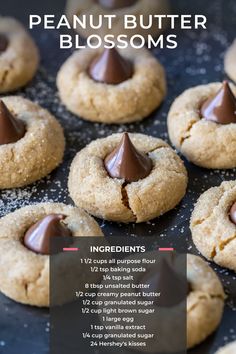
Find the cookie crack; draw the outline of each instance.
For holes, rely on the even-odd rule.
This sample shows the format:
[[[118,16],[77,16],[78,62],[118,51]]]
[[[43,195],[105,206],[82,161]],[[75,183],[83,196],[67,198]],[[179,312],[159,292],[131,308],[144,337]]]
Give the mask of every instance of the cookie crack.
[[[24,287],[25,296],[28,300],[28,292],[29,284],[30,283],[26,282],[23,284]]]
[[[219,243],[217,248],[217,246],[214,246],[214,247],[211,254],[211,259],[214,260],[223,250],[224,252],[225,247],[227,247],[232,241],[236,239],[236,235],[235,235],[231,237],[230,236],[227,240],[223,241],[219,241],[221,242]]]
[[[157,150],[161,149],[165,149],[172,150],[170,148],[164,145],[160,145],[162,146],[158,146],[148,151],[147,154],[149,154],[156,151]]]
[[[221,241],[221,242],[219,246],[220,251],[224,250],[225,247],[235,239],[236,239],[236,235],[233,236],[224,241]]]
[[[0,86],[4,86],[4,85],[6,81],[10,71],[14,70],[14,65],[11,63],[9,63],[9,67],[8,68],[4,70],[1,81],[0,82]]]
[[[184,136],[181,136],[180,143],[180,147],[182,147],[183,143],[188,139],[191,137],[191,131],[194,125],[198,123],[198,120],[192,120],[194,121],[190,121],[184,133]]]
[[[126,188],[127,184],[125,181],[121,186],[121,192],[122,198],[121,200],[123,204],[126,208],[130,210],[133,215],[135,223],[137,221],[137,217],[133,211],[130,205],[129,200],[128,194]]]
[[[203,300],[211,299],[212,300],[217,299],[222,300],[223,303],[224,301],[224,296],[223,296],[220,294],[202,294],[198,296],[198,301],[197,301],[188,309],[187,314],[188,314],[194,310],[194,309],[198,307],[199,303],[199,299],[200,301]]]
[[[4,86],[6,80],[9,72],[9,69],[6,69],[3,73],[2,78],[0,82],[0,86]]]
[[[213,214],[215,210],[219,205],[221,201],[221,200],[225,195],[228,191],[228,190],[223,189],[225,188],[219,187],[222,188],[222,192],[223,192],[221,196],[219,198],[217,203],[212,210],[208,215],[202,218],[199,218],[191,222],[191,226],[193,227],[198,226],[202,224],[210,218]]]
[[[30,285],[35,284],[33,285],[37,284],[37,282],[41,279],[44,268],[42,268],[37,274],[35,278],[36,279],[30,280],[32,281],[24,280],[22,285],[23,285],[24,290],[25,294],[25,296],[28,300],[29,296],[29,289]]]

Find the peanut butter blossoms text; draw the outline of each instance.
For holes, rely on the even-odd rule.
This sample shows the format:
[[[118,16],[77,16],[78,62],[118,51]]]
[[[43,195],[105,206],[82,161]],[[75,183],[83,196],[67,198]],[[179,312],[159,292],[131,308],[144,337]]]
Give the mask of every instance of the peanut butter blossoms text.
[[[157,30],[163,30],[168,22],[171,30],[180,29],[185,30],[196,29],[206,29],[207,20],[206,16],[200,14],[194,15],[163,14],[159,15],[151,14],[149,16],[125,14],[120,18],[119,13],[119,21],[121,21],[121,28],[118,34],[114,35],[113,30],[117,22],[118,16],[115,12],[111,14],[103,14],[95,15],[89,14],[73,15],[69,17],[62,15],[59,19],[54,15],[48,14],[43,16],[37,15],[29,15],[29,28],[31,29],[40,26],[47,30],[58,29],[73,29],[80,33],[80,30],[88,31],[92,34],[86,38],[86,44],[78,33],[73,36],[69,34],[60,34],[60,49],[69,49],[73,47],[77,49],[85,48],[87,46],[94,49],[102,47],[107,48],[112,48],[116,45],[120,49],[130,46],[134,48],[142,48],[146,44],[148,48],[155,47],[173,49],[177,47],[177,35],[174,33],[162,34],[156,37],[149,34],[153,28]],[[136,30],[133,36],[129,37],[128,31]],[[108,1],[103,2],[109,5]],[[101,33],[107,33],[102,36]]]

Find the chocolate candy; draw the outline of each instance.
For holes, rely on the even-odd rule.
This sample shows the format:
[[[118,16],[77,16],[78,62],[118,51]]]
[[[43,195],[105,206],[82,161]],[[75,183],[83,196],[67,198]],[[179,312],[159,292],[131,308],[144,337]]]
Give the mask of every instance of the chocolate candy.
[[[206,119],[221,124],[225,124],[236,123],[236,99],[227,81],[224,81],[222,87],[217,94],[213,98],[209,98],[201,107],[201,115]]]
[[[152,161],[147,155],[143,153],[138,151],[132,143],[129,137],[128,133],[124,133],[121,141],[117,148],[108,155],[105,160],[105,167],[107,171],[112,178],[124,179],[128,183],[137,181],[146,177],[149,175],[152,169]]]
[[[0,34],[0,54],[5,51],[6,51],[7,47],[8,47],[9,42],[6,36],[2,34]]]
[[[26,247],[32,251],[39,254],[48,255],[53,253],[57,253],[62,250],[63,247],[70,245],[70,240],[64,239],[72,236],[70,231],[61,221],[65,219],[65,215],[57,214],[50,214],[45,217],[30,227],[25,234],[23,242]],[[50,252],[50,241],[51,237],[62,237],[60,244],[61,249],[54,251]]]
[[[172,267],[166,259],[162,259],[159,267],[152,267],[149,272],[148,270],[140,280],[140,284],[148,284],[150,289],[145,289],[145,293],[155,293],[160,292],[160,297],[149,296],[145,296],[146,299],[154,301],[154,305],[162,307],[172,307],[176,305],[185,300],[191,288],[187,282],[184,277],[177,273]]]
[[[236,225],[236,201],[232,206],[229,213],[230,218],[232,222]]]
[[[0,145],[6,144],[13,143],[21,139],[25,134],[25,127],[24,123],[20,120],[15,118],[5,105],[1,99],[0,101]]]
[[[122,8],[129,7],[135,4],[138,0],[96,0],[96,2],[100,4],[102,7],[113,10],[113,9],[117,9]]]
[[[131,62],[121,56],[115,48],[111,49],[105,49],[102,54],[97,57],[91,64],[89,68],[89,74],[92,79],[96,81],[108,84],[115,85],[119,84],[131,78],[133,74],[133,66]]]

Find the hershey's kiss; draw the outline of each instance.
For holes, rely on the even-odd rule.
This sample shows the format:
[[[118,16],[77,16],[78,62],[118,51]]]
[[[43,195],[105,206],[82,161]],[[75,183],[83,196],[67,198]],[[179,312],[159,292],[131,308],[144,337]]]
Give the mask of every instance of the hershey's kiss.
[[[202,105],[201,110],[201,115],[206,119],[221,124],[225,124],[236,123],[236,98],[233,93],[227,81],[224,81],[222,87],[214,97],[209,99]]]
[[[190,286],[184,278],[174,270],[167,260],[162,259],[159,267],[153,267],[143,275],[139,282],[142,284],[148,284],[149,288],[144,291],[150,293],[160,293],[160,297],[149,296],[145,296],[146,299],[154,301],[154,304],[163,307],[171,307],[176,305],[186,299],[188,294],[191,290]]]
[[[147,155],[143,153],[138,151],[133,144],[130,139],[128,133],[124,133],[121,141],[117,147],[104,159],[105,167],[108,173],[112,178],[116,178],[123,179],[128,183],[137,181],[146,177],[149,175],[152,169],[152,161]]]
[[[25,234],[23,242],[26,247],[32,251],[39,254],[48,255],[54,253],[59,253],[57,252],[50,252],[50,239],[53,237],[61,237],[62,244],[60,244],[61,248],[65,247],[69,244],[68,239],[64,239],[72,236],[71,231],[61,221],[65,219],[66,215],[56,214],[50,214],[45,217],[30,227]]]
[[[89,68],[89,74],[92,79],[98,82],[114,85],[119,84],[131,78],[133,74],[133,67],[132,63],[128,60],[122,57],[115,48],[110,49],[104,49],[103,53],[94,59],[91,64]]]
[[[13,143],[21,139],[25,134],[25,127],[24,123],[20,120],[15,118],[3,102],[4,101],[0,100],[0,145],[6,144]]]
[[[9,42],[6,36],[2,34],[0,34],[0,54],[5,51],[6,51],[7,47],[8,47]]]
[[[229,213],[230,218],[232,222],[236,225],[236,201],[232,206]]]
[[[135,4],[138,0],[96,0],[96,2],[100,4],[102,7],[113,10],[113,9],[117,9],[122,8],[129,7]]]

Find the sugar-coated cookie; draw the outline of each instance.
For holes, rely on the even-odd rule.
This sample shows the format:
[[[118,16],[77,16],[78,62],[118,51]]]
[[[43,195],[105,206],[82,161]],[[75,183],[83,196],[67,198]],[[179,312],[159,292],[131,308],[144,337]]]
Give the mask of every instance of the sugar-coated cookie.
[[[188,160],[201,167],[223,169],[236,167],[236,146],[235,142],[236,128],[236,87],[232,84],[228,84],[225,80],[224,84],[218,83],[203,85],[188,89],[175,100],[168,115],[168,129],[170,140],[175,146]]]
[[[208,259],[213,261],[223,267],[225,267],[236,271],[236,214],[235,212],[236,208],[235,204],[236,200],[236,181],[225,181],[219,186],[210,188],[200,196],[196,204],[191,217],[190,227],[192,232],[192,237],[195,244],[199,251]]]
[[[7,215],[0,219],[0,250],[1,254],[0,261],[0,291],[12,299],[20,303],[42,307],[49,306],[49,250],[50,237],[56,237],[63,236],[68,238],[70,235],[74,237],[87,236],[103,236],[102,231],[94,219],[81,209],[63,204],[51,203],[43,203],[25,207]],[[77,268],[74,268],[74,274],[78,273],[80,278],[80,284],[86,277],[83,267],[77,260]],[[63,272],[63,259],[59,259],[58,264],[58,269],[65,278],[67,276]],[[60,252],[54,256],[60,258]],[[83,253],[79,256],[84,257]],[[57,233],[55,236],[55,229]]]
[[[58,74],[57,83],[61,100],[71,112],[87,120],[112,124],[117,124],[128,123],[141,120],[149,115],[160,105],[164,98],[166,93],[166,82],[164,70],[162,66],[158,61],[148,50],[144,49],[137,50],[130,48],[117,51],[115,48],[103,50],[103,49],[96,50],[87,48],[75,52],[63,65]]]
[[[39,64],[39,55],[38,50],[33,40],[22,25],[15,19],[8,17],[0,17],[0,93],[7,93],[18,89],[26,85],[34,76]]]
[[[128,288],[122,287],[122,294],[131,294],[128,299],[133,304],[128,307],[132,312],[132,316],[134,316],[134,324],[138,326],[144,325],[146,333],[151,333],[155,335],[149,339],[146,347],[140,345],[139,350],[142,352],[156,352],[157,346],[162,353],[175,353],[186,349],[186,343],[188,349],[193,347],[202,342],[218,328],[223,314],[225,295],[221,282],[216,274],[204,260],[195,255],[187,254],[187,263],[184,256],[175,254],[171,255],[161,255],[154,252],[148,252],[141,255],[139,254],[129,257],[132,259],[150,259],[150,263],[145,265],[145,273],[132,271],[137,266],[131,262],[131,273],[133,274],[133,283],[137,286],[139,283],[141,288],[133,289],[134,293]],[[150,313],[146,316],[138,309],[140,308],[137,302],[144,300],[150,301],[149,306]],[[112,281],[104,279],[102,283],[103,285],[103,299],[110,301],[114,298],[105,284]],[[126,313],[121,311],[128,308],[126,303],[119,305],[120,309],[121,317],[125,317]],[[104,325],[109,325],[106,316],[100,315],[101,321]],[[126,276],[126,267],[124,272],[111,273],[114,275]],[[167,340],[170,333],[176,333],[172,337],[172,341]],[[127,298],[124,295],[120,298],[118,294],[117,301]],[[137,335],[136,342],[143,342]],[[130,334],[136,331],[131,330],[126,331]],[[139,297],[135,295],[138,291],[140,293]],[[122,285],[129,282],[122,281]],[[161,294],[155,297],[154,294]],[[187,265],[187,275],[185,269]],[[112,317],[117,315],[110,314]],[[120,292],[120,289],[114,291]],[[115,283],[114,279],[111,283]]]
[[[183,163],[176,153],[170,147],[170,146],[160,139],[145,135],[136,133],[130,134],[114,134],[108,137],[93,141],[77,154],[72,163],[69,176],[69,191],[72,198],[76,205],[80,206],[96,217],[119,222],[142,222],[150,220],[163,214],[177,205],[185,194],[187,185],[187,173]]]
[[[65,141],[62,127],[56,119],[49,112],[38,105],[30,101],[19,96],[10,96],[8,97],[3,97],[0,102],[0,168],[1,172],[0,177],[0,189],[13,188],[27,185],[46,176],[62,162],[65,145]]]
[[[219,325],[222,317],[224,305],[225,295],[221,282],[216,274],[204,260],[197,256],[188,254],[187,257],[187,277],[190,287],[190,291],[187,300],[187,348],[191,348],[205,340],[210,335],[214,332]]]

